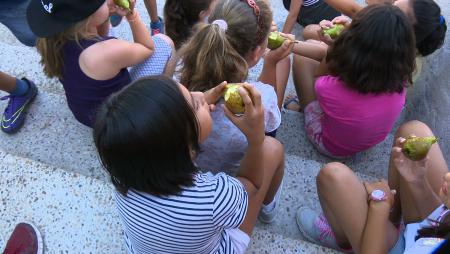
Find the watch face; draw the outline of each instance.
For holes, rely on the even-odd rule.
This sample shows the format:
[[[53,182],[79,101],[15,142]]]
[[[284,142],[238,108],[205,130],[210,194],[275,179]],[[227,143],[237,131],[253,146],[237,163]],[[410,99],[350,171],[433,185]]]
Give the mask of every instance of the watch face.
[[[383,200],[384,196],[385,198],[385,193],[381,190],[374,190],[371,194],[372,198],[376,200]]]

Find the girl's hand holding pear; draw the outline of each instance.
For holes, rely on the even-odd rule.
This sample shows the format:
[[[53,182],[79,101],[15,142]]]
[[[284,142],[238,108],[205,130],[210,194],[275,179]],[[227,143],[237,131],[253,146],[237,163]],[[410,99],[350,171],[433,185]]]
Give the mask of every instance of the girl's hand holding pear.
[[[272,61],[276,63],[283,59],[291,53],[295,43],[295,36],[291,34],[278,33],[283,37],[286,38],[280,47],[271,50],[266,53],[265,58],[264,56],[265,61]]]
[[[246,137],[249,145],[259,145],[263,143],[265,137],[264,122],[264,109],[261,100],[261,95],[259,91],[253,86],[247,83],[243,83],[242,87],[239,88],[239,93],[243,100],[245,106],[245,110],[242,116],[237,116],[233,113],[224,105],[223,105],[226,116],[239,128]]]

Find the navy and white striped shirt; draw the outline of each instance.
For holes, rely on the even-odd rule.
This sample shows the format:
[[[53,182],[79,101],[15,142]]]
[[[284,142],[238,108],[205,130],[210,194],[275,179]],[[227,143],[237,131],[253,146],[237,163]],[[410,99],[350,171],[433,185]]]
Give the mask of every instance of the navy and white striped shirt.
[[[243,221],[248,207],[248,196],[243,186],[238,180],[223,173],[218,174],[214,176],[210,174],[197,174],[194,178],[194,186],[184,188],[178,196],[158,197],[145,193],[129,190],[126,197],[119,193],[115,193],[116,202],[124,228],[125,236],[129,252],[134,254],[143,253],[221,253],[235,253],[232,241],[226,230],[239,227]]]
[[[320,1],[318,0],[304,0],[303,5],[304,6],[311,6],[317,3],[318,2]]]

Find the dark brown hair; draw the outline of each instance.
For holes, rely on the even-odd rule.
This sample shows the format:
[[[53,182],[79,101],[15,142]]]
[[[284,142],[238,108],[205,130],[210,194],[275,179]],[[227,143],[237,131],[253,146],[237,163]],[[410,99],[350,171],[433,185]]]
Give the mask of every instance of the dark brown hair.
[[[250,51],[255,49],[267,39],[272,21],[272,13],[267,3],[263,0],[255,0],[256,4],[259,8],[260,12],[259,16],[260,24],[258,25],[257,18],[252,7],[246,1],[234,0],[221,0],[216,6],[208,21],[211,23],[215,20],[225,20],[228,26],[226,31],[221,29],[218,25],[212,24],[200,24],[197,31],[185,45],[181,48],[179,57],[182,59],[183,65],[180,82],[190,90],[203,91],[207,90],[217,85],[222,81],[235,82],[242,82],[247,78],[248,72],[248,67],[245,57]]]
[[[445,21],[441,22],[441,10],[438,4],[433,0],[413,0],[409,2],[411,3],[415,18],[414,26],[414,30],[416,38],[416,47],[420,55],[425,56],[429,55],[435,51],[443,45],[447,29]]]
[[[398,7],[388,4],[379,4],[366,7],[355,16],[349,28],[341,34],[330,49],[326,58],[330,72],[335,76],[339,77],[348,86],[364,94],[371,93],[379,93],[402,92],[407,83],[412,83],[412,74],[415,68],[415,43],[413,31],[411,24],[404,13]]]
[[[98,114],[93,134],[95,144],[104,167],[108,172],[117,191],[124,195],[131,189],[159,196],[175,195],[181,192],[183,186],[192,186],[194,174],[198,171],[191,157],[199,152],[198,134],[199,128],[196,116],[192,108],[183,95],[175,81],[163,76],[150,76],[136,81],[119,92],[114,94],[105,101]]]
[[[199,16],[202,11],[208,10],[211,4],[215,0],[166,0],[164,8],[164,13],[165,29],[166,33],[173,41],[177,50],[181,47],[182,44],[186,42],[192,33],[193,28],[195,24],[199,22]]]
[[[421,238],[425,238],[429,237],[438,238],[449,239],[450,237],[450,223],[448,222],[439,222],[433,221],[432,222],[438,224],[435,226],[429,227],[425,227],[418,230],[418,234],[415,238],[416,241]]]

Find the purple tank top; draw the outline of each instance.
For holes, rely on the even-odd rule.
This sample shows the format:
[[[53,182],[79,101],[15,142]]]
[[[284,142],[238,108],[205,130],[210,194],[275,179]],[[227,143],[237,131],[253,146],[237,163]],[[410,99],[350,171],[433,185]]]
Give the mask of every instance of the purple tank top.
[[[113,37],[105,37],[107,38],[88,39],[79,41],[79,45],[76,41],[67,42],[63,49],[63,56],[64,66],[63,78],[59,80],[63,85],[66,95],[68,105],[77,120],[85,125],[92,127],[95,121],[95,116],[99,106],[107,97],[130,83],[131,79],[128,70],[124,68],[114,77],[108,80],[96,80],[91,78],[84,74],[79,65],[79,57],[83,50],[98,42],[115,38]]]

